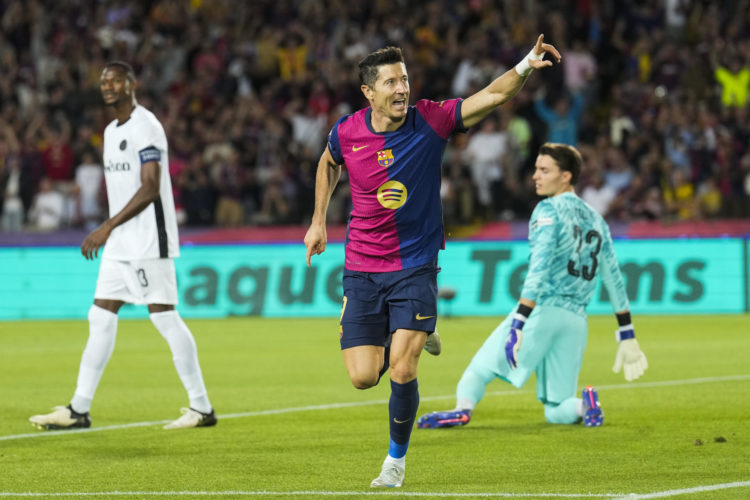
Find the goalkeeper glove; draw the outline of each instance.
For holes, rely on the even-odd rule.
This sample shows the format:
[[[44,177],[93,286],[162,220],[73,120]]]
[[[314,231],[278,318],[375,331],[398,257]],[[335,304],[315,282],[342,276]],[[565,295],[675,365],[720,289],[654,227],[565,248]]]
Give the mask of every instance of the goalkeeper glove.
[[[523,337],[522,329],[527,318],[521,314],[516,313],[512,322],[508,337],[505,344],[505,352],[506,358],[511,368],[514,369],[518,367],[518,352],[521,346]]]
[[[644,353],[642,352],[636,339],[632,325],[628,325],[617,330],[616,335],[619,345],[612,372],[619,373],[623,367],[626,381],[632,381],[638,379],[645,371],[648,367],[647,359]]]

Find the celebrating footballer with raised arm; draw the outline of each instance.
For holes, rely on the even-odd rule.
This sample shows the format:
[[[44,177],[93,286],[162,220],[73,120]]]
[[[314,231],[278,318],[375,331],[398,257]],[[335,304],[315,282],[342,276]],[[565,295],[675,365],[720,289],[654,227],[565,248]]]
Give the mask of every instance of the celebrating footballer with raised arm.
[[[540,35],[532,50],[513,68],[470,97],[442,101],[420,100],[410,106],[410,86],[404,58],[400,48],[388,47],[369,54],[359,64],[361,90],[369,102],[369,107],[339,118],[329,133],[327,145],[319,161],[316,179],[314,214],[305,238],[307,264],[311,265],[311,257],[326,250],[326,215],[333,190],[340,177],[342,164],[348,169],[353,207],[348,221],[343,282],[344,295],[340,325],[340,343],[347,372],[354,387],[364,389],[375,386],[390,366],[391,392],[389,406],[390,446],[379,476],[372,481],[371,487],[401,487],[404,478],[406,454],[419,403],[417,372],[420,355],[423,349],[433,354],[440,353],[440,340],[436,333],[438,253],[445,246],[440,195],[442,155],[451,133],[465,131],[515,95],[523,86],[532,70],[553,65],[543,57],[548,54],[558,63],[561,59],[559,52]]]
[[[43,430],[89,427],[91,423],[89,412],[98,384],[114,348],[120,307],[125,303],[146,304],[153,324],[167,342],[172,352],[174,364],[188,395],[190,407],[182,409],[182,416],[166,425],[165,429],[173,429],[212,426],[218,421],[208,397],[197,355],[197,348],[192,334],[175,308],[178,301],[174,260],[179,254],[178,230],[169,170],[167,137],[162,126],[154,114],[137,103],[135,93],[137,85],[134,71],[128,63],[116,61],[107,64],[102,72],[100,84],[103,100],[116,117],[104,130],[104,170],[110,217],[88,235],[80,247],[85,259],[95,259],[104,244],[93,303],[88,313],[89,337],[81,359],[76,389],[69,405],[56,407],[52,413],[30,417],[32,424]]]

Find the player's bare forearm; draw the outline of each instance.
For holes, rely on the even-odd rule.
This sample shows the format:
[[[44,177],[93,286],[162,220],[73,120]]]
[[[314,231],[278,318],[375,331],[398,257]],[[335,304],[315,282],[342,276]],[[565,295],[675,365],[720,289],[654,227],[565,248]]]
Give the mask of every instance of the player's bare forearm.
[[[154,161],[142,165],[141,176],[142,185],[136,192],[121,211],[105,221],[96,229],[89,234],[81,245],[81,252],[86,259],[92,259],[98,256],[98,251],[106,242],[112,230],[136,216],[160,196],[160,165]]]
[[[128,203],[122,210],[107,221],[111,224],[112,228],[116,227],[126,222],[136,216],[157,199],[159,195],[158,188],[154,194],[153,189],[149,189],[142,186],[135,194]]]
[[[336,164],[333,159],[327,146],[319,161],[316,177],[315,198],[315,207],[313,217],[313,223],[321,224],[325,225],[326,214],[334,188],[337,184],[341,174],[341,166]]]
[[[143,210],[158,197],[158,188],[157,191],[157,196],[153,196],[150,189],[144,189],[142,186],[135,194],[123,209],[112,217],[106,220],[96,229],[90,233],[84,241],[81,247],[82,253],[86,259],[92,259],[98,256],[98,251],[106,242],[110,234],[115,228],[131,219]]]
[[[315,199],[315,206],[311,224],[304,238],[304,243],[306,247],[306,262],[309,267],[311,264],[311,256],[320,254],[324,252],[327,244],[326,219],[326,215],[332,193],[340,177],[341,171],[341,166],[335,163],[327,147],[320,159],[316,176]]]
[[[492,111],[514,97],[523,86],[528,78],[520,75],[514,69],[510,69],[496,79],[483,89],[465,100],[462,104],[462,115],[464,126],[468,129],[483,119]]]
[[[493,110],[515,96],[525,83],[532,69],[539,69],[553,65],[552,60],[543,60],[544,54],[549,54],[558,64],[561,60],[561,56],[554,46],[542,42],[545,36],[540,34],[533,49],[519,64],[496,79],[483,89],[465,100],[462,105],[462,118],[464,126],[468,128],[479,122]]]
[[[160,193],[160,165],[156,162],[149,162],[141,166],[141,186],[121,211],[116,214],[105,222],[110,224],[114,228],[126,222],[136,216],[159,197]]]

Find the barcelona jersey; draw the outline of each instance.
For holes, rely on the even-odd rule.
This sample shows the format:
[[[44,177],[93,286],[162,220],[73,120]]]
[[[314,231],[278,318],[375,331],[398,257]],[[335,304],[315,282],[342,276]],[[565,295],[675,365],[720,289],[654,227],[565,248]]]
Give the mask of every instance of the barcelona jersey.
[[[445,247],[440,194],[442,156],[449,137],[455,131],[465,131],[461,117],[461,98],[439,102],[421,100],[409,107],[405,121],[398,130],[380,133],[373,131],[371,124],[371,108],[366,108],[340,118],[329,133],[328,147],[335,162],[344,165],[348,172],[351,191],[352,211],[348,220],[345,254],[345,268],[352,271],[381,272],[403,270],[436,261],[439,250]]]

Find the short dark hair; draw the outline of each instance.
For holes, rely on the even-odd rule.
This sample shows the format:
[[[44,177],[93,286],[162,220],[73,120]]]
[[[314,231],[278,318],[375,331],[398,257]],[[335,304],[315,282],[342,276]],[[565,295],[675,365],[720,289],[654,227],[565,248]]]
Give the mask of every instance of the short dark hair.
[[[377,79],[378,71],[379,66],[400,63],[405,63],[403,53],[401,48],[393,46],[389,46],[372,52],[359,62],[359,72],[360,82],[368,87],[373,88]]]
[[[132,82],[136,82],[135,73],[131,65],[123,61],[118,60],[114,61],[111,61],[105,64],[104,70],[114,67],[122,70],[125,74],[126,78]]]
[[[560,143],[553,143],[547,142],[542,145],[539,150],[539,155],[547,155],[553,158],[560,169],[571,173],[571,179],[570,183],[573,187],[577,183],[583,163],[582,157],[579,151],[575,148],[569,145]]]

